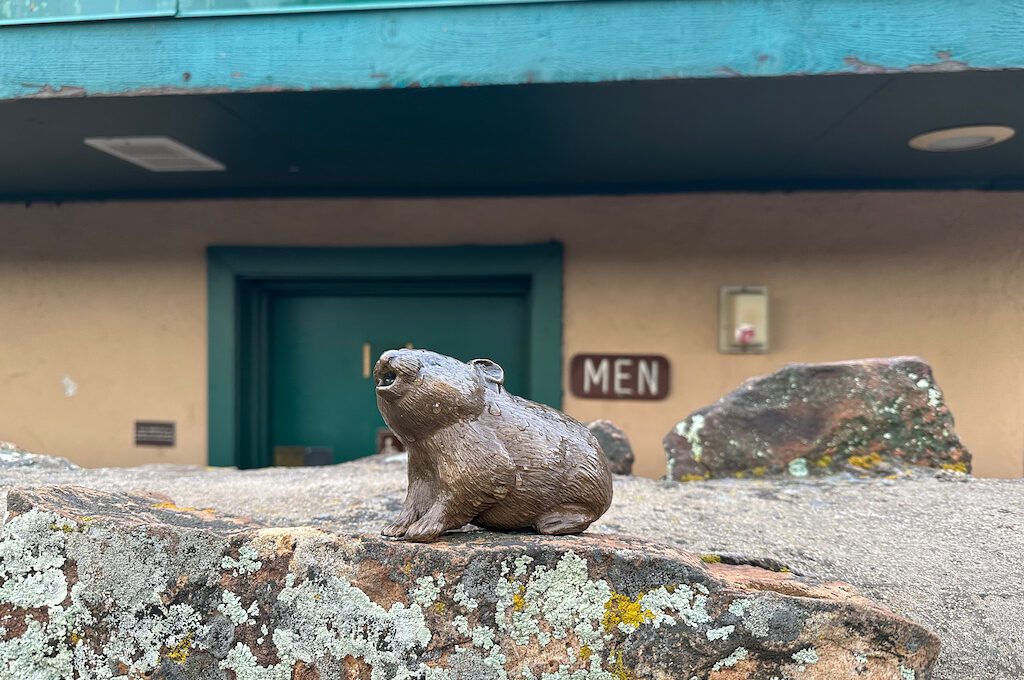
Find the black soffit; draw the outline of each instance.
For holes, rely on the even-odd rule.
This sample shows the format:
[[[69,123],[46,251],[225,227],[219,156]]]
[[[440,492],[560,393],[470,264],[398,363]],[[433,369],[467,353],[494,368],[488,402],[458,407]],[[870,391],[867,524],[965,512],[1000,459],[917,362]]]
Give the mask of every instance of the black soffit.
[[[934,154],[910,149],[906,141],[920,132],[957,125],[1000,124],[1024,130],[1024,72],[1008,71],[916,74],[720,79],[389,90],[78,98],[28,99],[0,102],[0,201],[165,197],[348,195],[473,195],[619,193],[659,191],[914,188],[1024,188],[1024,134],[991,148],[961,153]],[[152,173],[85,146],[84,137],[166,134],[226,164],[226,172]]]

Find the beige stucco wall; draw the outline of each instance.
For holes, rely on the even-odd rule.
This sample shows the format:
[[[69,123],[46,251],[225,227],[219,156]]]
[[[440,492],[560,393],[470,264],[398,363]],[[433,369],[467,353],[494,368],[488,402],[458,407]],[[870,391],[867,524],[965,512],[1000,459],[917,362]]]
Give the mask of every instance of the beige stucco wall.
[[[559,240],[565,243],[565,352],[663,353],[672,360],[674,390],[665,402],[564,401],[566,410],[580,419],[610,418],[627,428],[638,452],[638,473],[662,474],[661,435],[688,412],[712,401],[749,376],[770,371],[784,363],[912,353],[930,360],[956,417],[960,434],[975,454],[977,474],[1010,477],[1024,472],[1024,193],[945,192],[664,195],[655,196],[432,200],[289,200],[0,205],[0,437],[91,466],[206,462],[206,310],[205,247],[209,244],[355,244],[520,243]],[[720,284],[763,283],[772,289],[772,353],[762,356],[721,356],[716,350],[717,294]],[[171,450],[134,448],[131,427],[136,419],[177,420],[179,445]],[[69,397],[64,377],[77,387]]]

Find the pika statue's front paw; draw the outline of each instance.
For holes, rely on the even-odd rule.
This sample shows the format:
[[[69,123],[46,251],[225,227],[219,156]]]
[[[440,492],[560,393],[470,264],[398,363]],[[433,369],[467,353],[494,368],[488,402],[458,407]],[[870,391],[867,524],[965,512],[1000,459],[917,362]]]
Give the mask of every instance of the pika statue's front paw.
[[[385,527],[381,532],[382,536],[390,538],[400,538],[405,535],[409,527],[409,523],[399,521]]]
[[[443,524],[424,518],[412,524],[404,533],[403,539],[407,541],[416,542],[431,542],[437,539],[447,530]]]

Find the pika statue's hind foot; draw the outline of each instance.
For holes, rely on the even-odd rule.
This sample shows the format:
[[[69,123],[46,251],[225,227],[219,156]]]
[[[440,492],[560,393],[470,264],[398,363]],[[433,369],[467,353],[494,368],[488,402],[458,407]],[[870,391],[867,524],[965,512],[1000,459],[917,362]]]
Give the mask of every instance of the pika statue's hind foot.
[[[585,513],[573,510],[555,510],[536,520],[535,527],[538,533],[546,535],[557,535],[578,534],[584,532],[596,518],[590,513]]]

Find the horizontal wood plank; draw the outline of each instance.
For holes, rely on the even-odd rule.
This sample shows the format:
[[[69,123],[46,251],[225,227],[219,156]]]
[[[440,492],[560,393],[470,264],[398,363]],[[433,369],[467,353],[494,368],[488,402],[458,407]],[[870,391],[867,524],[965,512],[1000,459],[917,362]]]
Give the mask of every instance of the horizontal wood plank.
[[[332,89],[513,84],[543,82],[595,82],[623,80],[1022,68],[1024,61],[1024,2],[1018,0],[826,0],[791,2],[773,0],[625,0],[200,18],[0,27],[0,98],[40,96]]]

